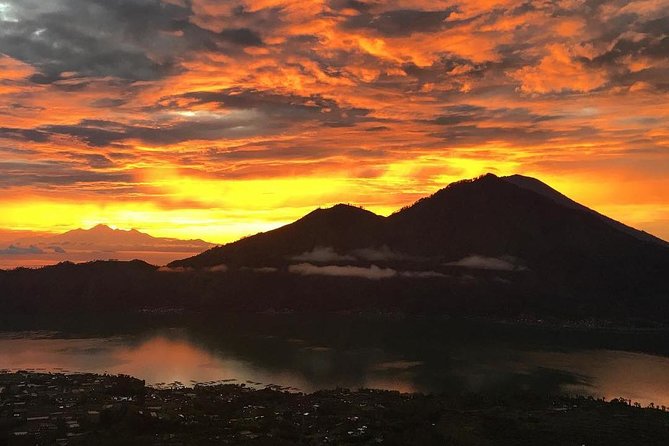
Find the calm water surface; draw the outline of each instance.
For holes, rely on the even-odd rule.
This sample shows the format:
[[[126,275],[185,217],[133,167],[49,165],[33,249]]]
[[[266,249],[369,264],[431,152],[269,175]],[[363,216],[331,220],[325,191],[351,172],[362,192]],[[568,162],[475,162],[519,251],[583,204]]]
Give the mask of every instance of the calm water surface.
[[[549,329],[443,319],[339,317],[312,317],[289,315],[256,316],[189,317],[84,318],[45,322],[4,317],[0,322],[0,369],[21,369],[121,373],[137,376],[152,384],[179,382],[188,385],[198,382],[226,380],[258,386],[273,384],[305,391],[341,386],[351,388],[366,387],[425,392],[511,392],[526,390],[544,393],[562,391],[608,398],[622,397],[645,404],[651,403],[669,405],[669,332],[628,332]]]

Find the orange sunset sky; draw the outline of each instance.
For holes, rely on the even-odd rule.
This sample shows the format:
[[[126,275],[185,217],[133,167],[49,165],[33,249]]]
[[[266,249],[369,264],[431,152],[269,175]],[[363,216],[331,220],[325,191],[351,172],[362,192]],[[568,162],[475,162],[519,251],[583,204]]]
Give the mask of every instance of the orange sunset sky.
[[[297,1],[131,0],[0,0],[0,229],[58,232],[105,223],[121,228],[136,228],[156,236],[204,239],[219,243],[288,223],[316,207],[347,201],[385,215],[454,181],[485,173],[534,175],[581,203],[624,222],[669,240],[669,0],[440,1],[350,0]]]

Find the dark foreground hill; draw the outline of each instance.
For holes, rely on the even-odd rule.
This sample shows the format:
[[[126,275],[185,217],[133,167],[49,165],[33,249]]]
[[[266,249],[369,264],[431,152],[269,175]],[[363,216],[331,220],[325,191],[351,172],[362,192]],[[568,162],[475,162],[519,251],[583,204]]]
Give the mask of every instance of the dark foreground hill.
[[[79,265],[63,264],[36,270],[0,271],[0,309],[7,311],[64,310],[109,310],[165,307],[225,311],[365,311],[462,314],[511,317],[526,316],[565,318],[587,318],[627,320],[633,318],[669,321],[669,249],[663,241],[585,208],[535,179],[517,176],[500,178],[492,175],[455,183],[386,218],[352,206],[340,205],[315,211],[287,226],[206,251],[199,255],[159,268],[140,262],[97,262]]]

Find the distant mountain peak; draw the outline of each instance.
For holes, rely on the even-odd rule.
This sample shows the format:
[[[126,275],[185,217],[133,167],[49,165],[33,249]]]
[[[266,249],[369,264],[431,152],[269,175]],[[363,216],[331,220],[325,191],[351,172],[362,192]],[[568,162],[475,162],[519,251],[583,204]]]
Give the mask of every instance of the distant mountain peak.
[[[11,241],[6,246],[0,246],[0,265],[8,267],[46,264],[64,260],[77,262],[93,260],[141,258],[159,264],[163,264],[185,255],[190,255],[211,248],[213,244],[198,240],[185,240],[155,237],[135,229],[116,229],[101,222],[91,227],[74,229],[60,234],[39,234],[21,237]]]
[[[101,249],[120,248],[126,249],[132,247],[142,248],[159,245],[164,246],[190,246],[202,248],[206,248],[212,246],[212,244],[199,240],[182,240],[178,239],[154,237],[151,235],[140,231],[136,229],[115,229],[104,223],[100,223],[88,229],[80,228],[68,231],[64,233],[43,237],[39,239],[40,243],[56,243],[78,244],[83,243],[89,245],[95,245]]]
[[[85,229],[81,228],[80,231],[95,232],[101,232],[110,233],[114,232],[119,233],[131,233],[138,234],[136,233],[145,234],[140,231],[134,228],[130,229],[124,229],[114,228],[108,225],[103,223],[99,223],[89,229]]]
[[[87,230],[82,228],[81,229],[81,230],[86,231],[106,232],[115,231],[115,229],[105,224],[100,223]]]

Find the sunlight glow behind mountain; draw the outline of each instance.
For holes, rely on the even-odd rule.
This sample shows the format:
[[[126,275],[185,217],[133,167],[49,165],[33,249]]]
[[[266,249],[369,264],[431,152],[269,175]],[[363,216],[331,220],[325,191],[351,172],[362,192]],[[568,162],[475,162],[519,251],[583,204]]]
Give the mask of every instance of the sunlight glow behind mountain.
[[[545,2],[408,0],[373,2],[339,0],[238,2],[159,0],[117,2],[5,0],[0,7],[0,229],[58,232],[102,222],[121,228],[135,227],[156,236],[199,237],[220,243],[279,226],[317,207],[347,201],[385,215],[456,180],[491,172],[502,176],[516,173],[537,177],[582,203],[626,223],[669,239],[669,110],[668,106],[667,1]]]

